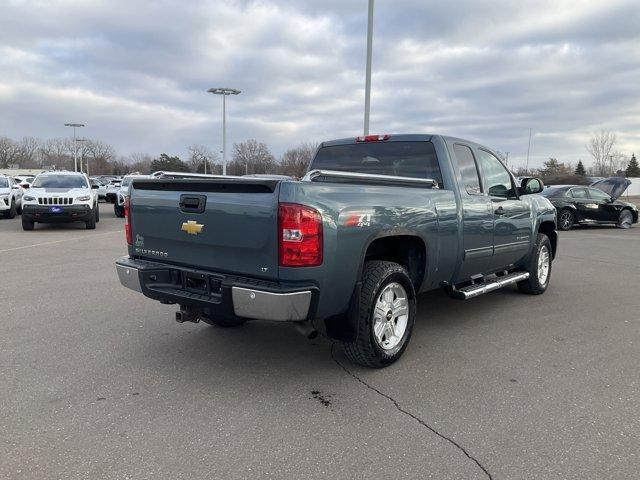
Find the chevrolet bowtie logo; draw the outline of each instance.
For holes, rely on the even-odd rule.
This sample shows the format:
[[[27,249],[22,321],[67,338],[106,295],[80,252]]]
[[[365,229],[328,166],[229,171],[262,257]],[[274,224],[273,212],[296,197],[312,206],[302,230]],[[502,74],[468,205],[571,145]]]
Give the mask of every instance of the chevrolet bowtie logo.
[[[196,235],[202,232],[204,226],[203,224],[199,224],[195,221],[190,220],[182,224],[181,229],[183,231],[191,235]]]

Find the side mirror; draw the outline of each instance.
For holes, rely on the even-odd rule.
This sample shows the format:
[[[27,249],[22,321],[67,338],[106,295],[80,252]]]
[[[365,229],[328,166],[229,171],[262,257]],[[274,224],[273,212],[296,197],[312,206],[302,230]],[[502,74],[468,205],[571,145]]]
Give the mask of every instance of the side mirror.
[[[94,189],[98,189],[99,187],[98,185],[94,184],[92,184],[91,188]]]
[[[521,181],[521,193],[524,195],[541,193],[544,189],[544,185],[541,179],[533,177],[525,178]]]
[[[24,184],[22,185],[21,185],[23,189],[29,189],[30,187],[30,185],[28,184]]]

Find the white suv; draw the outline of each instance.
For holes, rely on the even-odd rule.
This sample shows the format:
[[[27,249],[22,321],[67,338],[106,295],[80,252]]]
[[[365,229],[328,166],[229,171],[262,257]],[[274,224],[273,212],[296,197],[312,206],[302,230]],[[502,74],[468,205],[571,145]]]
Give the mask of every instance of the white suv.
[[[116,216],[120,218],[124,218],[125,201],[129,194],[129,189],[131,184],[134,179],[149,178],[148,176],[144,175],[128,175],[123,178],[119,191],[117,191],[116,200],[114,204],[114,212]]]
[[[22,194],[22,189],[13,177],[0,175],[0,213],[4,215],[5,218],[14,218],[21,210]]]
[[[24,230],[33,230],[36,222],[40,223],[81,222],[85,223],[87,229],[95,229],[99,220],[98,199],[97,189],[93,188],[87,176],[82,173],[62,171],[58,172],[48,172],[40,174],[35,178],[31,186],[22,197],[22,225]]]

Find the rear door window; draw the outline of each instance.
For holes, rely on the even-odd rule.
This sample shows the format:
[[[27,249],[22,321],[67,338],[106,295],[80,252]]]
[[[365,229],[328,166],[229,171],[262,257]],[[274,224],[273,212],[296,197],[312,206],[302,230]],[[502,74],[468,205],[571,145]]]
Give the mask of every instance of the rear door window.
[[[598,201],[607,201],[611,199],[611,196],[602,191],[598,189],[593,188],[589,188],[588,191],[590,198],[594,199]]]
[[[464,187],[467,193],[473,195],[478,195],[482,194],[479,174],[473,153],[470,147],[460,144],[454,144],[453,148]]]

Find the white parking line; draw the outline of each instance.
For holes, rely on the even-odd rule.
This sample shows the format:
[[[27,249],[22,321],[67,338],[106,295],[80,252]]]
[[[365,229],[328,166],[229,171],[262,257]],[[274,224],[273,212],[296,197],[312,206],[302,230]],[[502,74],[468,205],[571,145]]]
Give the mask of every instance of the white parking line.
[[[59,240],[30,245],[26,245],[0,250],[0,253],[8,252],[13,251],[35,247],[43,246],[61,243],[95,237],[107,235],[115,233],[122,233],[122,230],[118,230],[91,235],[87,235],[78,237]]]

